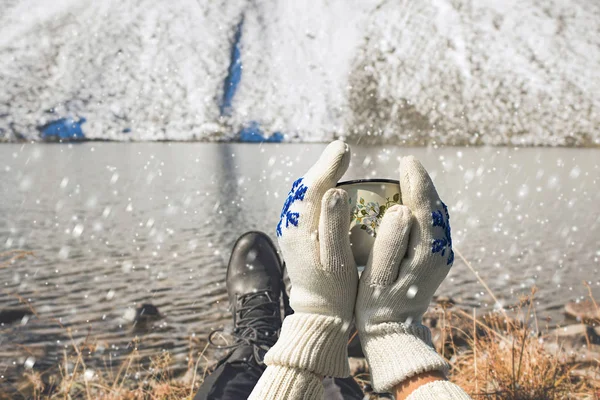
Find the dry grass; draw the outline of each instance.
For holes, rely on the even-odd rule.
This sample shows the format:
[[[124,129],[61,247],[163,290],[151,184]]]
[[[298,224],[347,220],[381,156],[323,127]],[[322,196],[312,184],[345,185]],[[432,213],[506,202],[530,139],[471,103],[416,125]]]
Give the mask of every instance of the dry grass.
[[[487,314],[481,317],[452,306],[440,307],[428,314],[426,322],[432,325],[437,350],[447,358],[452,366],[450,380],[459,385],[475,399],[498,400],[565,400],[569,399],[600,400],[600,359],[592,357],[585,362],[577,361],[574,356],[563,348],[559,339],[551,334],[549,327],[539,327],[533,305],[534,289],[530,296],[523,299],[516,305],[502,312]],[[369,372],[363,371],[354,377],[363,385],[369,385]],[[588,339],[587,350],[580,349],[579,354],[590,353],[593,347]],[[370,393],[370,399],[380,399],[377,395]],[[599,354],[600,346],[595,346],[595,355]]]
[[[553,340],[558,340],[547,333],[536,331],[531,321],[523,321],[523,316],[532,314],[531,305],[517,311],[517,318],[513,319],[501,314],[492,314],[481,320],[458,310],[459,318],[472,325],[471,331],[462,333],[467,342],[465,347],[461,349],[455,348],[451,357],[452,371],[452,380],[477,399],[512,400],[572,399],[600,399],[600,359],[592,360],[585,364],[576,361],[558,346],[556,351],[549,350],[547,343]],[[452,336],[453,326],[447,326],[445,334]],[[450,337],[447,346],[451,347],[455,346],[454,339]]]
[[[143,361],[137,350],[137,341],[133,342],[134,349],[115,372],[111,367],[101,371],[96,371],[86,366],[83,355],[85,351],[94,351],[93,345],[83,344],[77,345],[72,341],[73,354],[68,356],[65,351],[63,362],[58,368],[59,375],[36,372],[27,372],[14,391],[2,393],[0,389],[0,399],[11,399],[18,397],[40,400],[65,399],[147,400],[171,400],[192,399],[206,375],[207,367],[200,367],[201,360],[208,361],[204,357],[205,348],[200,352],[190,351],[188,373],[183,377],[172,376],[171,372],[173,365],[170,353],[164,352],[152,357],[149,364]]]
[[[451,349],[452,380],[475,398],[482,399],[509,400],[600,399],[600,359],[591,357],[586,363],[578,362],[576,358],[564,351],[558,337],[551,337],[549,326],[541,327],[533,304],[537,289],[533,288],[529,296],[522,298],[519,303],[497,313],[488,314],[481,319],[476,318],[475,309],[472,316],[459,309],[452,311],[442,310],[443,314],[441,332],[442,339],[438,349],[444,355],[447,349]],[[456,249],[457,254],[478,279],[490,296],[497,302],[497,298],[491,290],[461,253]],[[584,282],[594,305],[598,308],[588,284]],[[589,353],[590,339],[586,336],[588,350],[578,349],[580,353],[585,351]],[[555,340],[554,351],[548,344]],[[462,342],[462,348],[458,348],[456,341]],[[458,341],[455,332],[460,337]]]

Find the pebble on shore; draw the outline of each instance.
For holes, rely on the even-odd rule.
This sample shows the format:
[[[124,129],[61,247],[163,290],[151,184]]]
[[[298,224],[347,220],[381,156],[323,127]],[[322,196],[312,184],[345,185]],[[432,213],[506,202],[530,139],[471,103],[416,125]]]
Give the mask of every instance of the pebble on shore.
[[[143,323],[160,319],[161,315],[157,307],[150,303],[146,303],[140,305],[134,309],[127,309],[123,317],[126,320],[132,323]]]
[[[570,302],[565,305],[564,311],[567,316],[581,322],[588,323],[600,323],[600,306],[593,301],[589,300],[579,302]]]

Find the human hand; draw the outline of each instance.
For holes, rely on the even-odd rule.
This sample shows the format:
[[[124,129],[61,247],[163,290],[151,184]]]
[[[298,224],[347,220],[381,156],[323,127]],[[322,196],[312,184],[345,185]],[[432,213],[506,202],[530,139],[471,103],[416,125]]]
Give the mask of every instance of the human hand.
[[[285,318],[279,340],[264,359],[267,365],[280,365],[307,370],[322,376],[344,377],[349,375],[347,352],[348,333],[353,316],[358,283],[358,275],[351,249],[348,231],[350,224],[350,210],[348,195],[344,190],[336,189],[335,185],[348,168],[350,157],[348,146],[343,141],[334,141],[326,148],[317,163],[301,178],[295,181],[285,202],[277,229],[278,239],[292,286],[289,303],[296,313]]]
[[[426,311],[435,292],[448,273],[454,260],[447,207],[440,199],[429,176],[421,164],[412,157],[404,157],[400,165],[400,186],[403,205],[395,205],[387,210],[382,220],[367,266],[360,280],[355,314],[362,346],[371,370],[373,386],[376,391],[387,391],[407,378],[426,371],[447,371],[447,362],[433,350],[429,329],[421,324],[422,316]]]

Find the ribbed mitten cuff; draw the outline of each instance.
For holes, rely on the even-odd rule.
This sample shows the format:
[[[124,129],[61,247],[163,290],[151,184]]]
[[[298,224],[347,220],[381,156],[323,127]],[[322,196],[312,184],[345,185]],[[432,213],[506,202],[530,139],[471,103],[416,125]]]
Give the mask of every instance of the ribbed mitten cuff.
[[[251,393],[249,400],[280,400],[282,399],[305,400],[323,399],[323,389],[322,378],[310,372],[302,370],[278,366],[269,366],[264,372]]]
[[[265,363],[269,366],[279,365],[306,370],[321,376],[342,377],[348,377],[350,373],[348,362],[347,346],[348,336],[348,326],[340,318],[313,314],[297,313],[287,317],[284,321],[278,341],[267,353],[265,357]]]
[[[377,392],[387,392],[401,382],[417,374],[428,371],[440,371],[446,375],[450,365],[433,349],[430,330],[423,325],[417,324],[407,326],[397,323],[395,324],[380,324],[366,332],[359,332],[361,341],[371,372],[373,387]]]
[[[458,386],[448,381],[434,381],[421,386],[410,394],[407,398],[407,400],[471,400],[471,397]]]

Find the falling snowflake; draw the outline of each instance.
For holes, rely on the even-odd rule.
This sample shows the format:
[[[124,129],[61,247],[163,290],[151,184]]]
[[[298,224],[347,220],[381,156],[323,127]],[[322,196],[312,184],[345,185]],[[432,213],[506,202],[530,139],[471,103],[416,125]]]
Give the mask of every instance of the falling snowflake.
[[[447,265],[452,265],[454,258],[454,253],[452,249],[451,229],[450,227],[448,210],[446,205],[442,202],[444,213],[439,210],[432,212],[433,227],[438,226],[443,228],[445,237],[441,239],[434,239],[432,243],[432,253],[441,253],[441,256],[444,257],[447,249],[448,251]]]
[[[305,195],[308,188],[302,182],[304,178],[298,178],[293,184],[284,204],[281,214],[279,223],[277,224],[276,233],[278,237],[282,237],[282,227],[285,222],[285,228],[288,228],[290,223],[291,225],[298,226],[300,214],[299,212],[291,212],[290,208],[294,202],[304,200]]]

